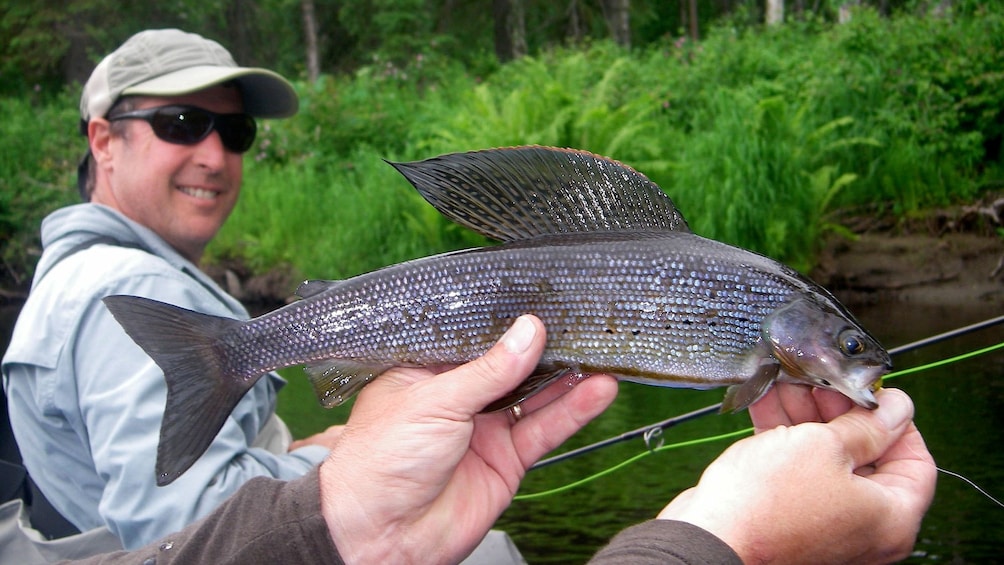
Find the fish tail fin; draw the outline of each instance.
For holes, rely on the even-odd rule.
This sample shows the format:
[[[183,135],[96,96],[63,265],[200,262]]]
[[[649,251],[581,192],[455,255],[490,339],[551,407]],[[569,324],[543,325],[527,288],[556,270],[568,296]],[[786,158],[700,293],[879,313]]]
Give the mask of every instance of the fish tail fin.
[[[160,432],[156,466],[157,486],[170,484],[190,467],[208,448],[239,401],[257,380],[234,374],[222,336],[242,325],[242,321],[199,313],[139,296],[108,296],[102,301],[127,333],[162,369],[167,386],[167,399]]]

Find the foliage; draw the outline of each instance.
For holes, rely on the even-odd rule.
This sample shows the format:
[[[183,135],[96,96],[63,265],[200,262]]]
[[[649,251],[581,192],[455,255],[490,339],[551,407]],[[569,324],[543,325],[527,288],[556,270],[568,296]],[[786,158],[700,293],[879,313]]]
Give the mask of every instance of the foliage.
[[[0,138],[0,262],[0,281],[22,286],[30,281],[31,269],[41,252],[38,226],[47,212],[76,201],[75,175],[77,162],[85,150],[76,128],[78,117],[74,95],[66,92],[48,96],[40,92],[35,102],[18,99],[0,99],[0,111],[4,116],[4,133]]]
[[[483,53],[449,56],[457,46],[433,41],[405,58],[382,57],[348,75],[327,75],[315,84],[297,83],[302,111],[293,119],[262,122],[257,147],[246,159],[245,191],[237,211],[210,250],[211,261],[236,256],[260,271],[286,264],[304,276],[338,278],[420,255],[486,243],[436,214],[383,160],[414,160],[445,152],[532,143],[580,148],[620,160],[649,176],[671,195],[696,232],[768,254],[808,269],[821,233],[835,227],[827,220],[836,207],[875,205],[903,214],[974,196],[982,184],[1000,183],[1004,61],[1004,8],[967,4],[969,11],[950,19],[904,14],[884,19],[867,10],[857,11],[849,24],[837,25],[811,18],[770,29],[751,28],[732,19],[709,31],[701,42],[669,37],[646,49],[625,50],[607,41],[589,41],[573,47],[556,46],[500,67]],[[0,206],[5,262],[26,262],[37,245],[37,223],[43,212],[73,199],[74,168],[84,143],[74,134],[76,95],[43,89],[28,96],[1,100],[6,114]],[[26,186],[53,187],[21,193]]]

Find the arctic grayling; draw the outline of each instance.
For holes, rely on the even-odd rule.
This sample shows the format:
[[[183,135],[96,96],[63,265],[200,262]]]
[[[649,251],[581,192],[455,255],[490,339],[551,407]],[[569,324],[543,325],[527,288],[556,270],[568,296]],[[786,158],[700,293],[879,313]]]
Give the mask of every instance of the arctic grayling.
[[[238,401],[266,371],[304,363],[324,406],[338,405],[390,367],[460,364],[484,354],[520,314],[535,314],[546,324],[548,344],[535,373],[510,394],[485,408],[492,411],[516,404],[567,374],[609,373],[623,380],[653,385],[700,388],[729,386],[723,408],[737,411],[757,400],[777,381],[797,382],[839,391],[861,406],[877,407],[872,391],[891,367],[890,356],[830,293],[785,265],[758,254],[693,234],[667,194],[643,175],[618,162],[582,151],[541,147],[520,147],[444,155],[420,162],[392,164],[445,216],[503,244],[416,259],[341,281],[307,281],[297,292],[303,299],[247,322],[210,316],[139,297],[110,296],[104,302],[129,335],[164,370],[168,393],[157,456],[157,484],[167,485],[183,473],[203,454]]]

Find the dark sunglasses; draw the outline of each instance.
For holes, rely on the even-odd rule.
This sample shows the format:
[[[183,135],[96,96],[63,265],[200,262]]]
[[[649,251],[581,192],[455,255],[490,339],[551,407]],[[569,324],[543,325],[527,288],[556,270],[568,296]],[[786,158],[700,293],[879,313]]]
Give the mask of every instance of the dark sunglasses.
[[[127,112],[108,117],[109,122],[125,119],[140,119],[149,123],[157,137],[166,142],[183,145],[193,145],[205,139],[214,129],[219,133],[223,146],[231,152],[242,153],[248,150],[253,143],[256,135],[256,122],[251,116],[242,113],[220,114],[192,106],[170,105]]]

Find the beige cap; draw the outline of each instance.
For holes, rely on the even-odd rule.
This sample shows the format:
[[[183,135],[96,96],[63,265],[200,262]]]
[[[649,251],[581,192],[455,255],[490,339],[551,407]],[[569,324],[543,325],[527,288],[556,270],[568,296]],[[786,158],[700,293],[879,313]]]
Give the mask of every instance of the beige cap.
[[[217,42],[175,29],[146,30],[135,34],[98,64],[84,87],[80,103],[81,117],[84,123],[96,116],[104,117],[118,98],[123,95],[178,96],[194,92],[228,81],[239,83],[242,92],[245,112],[253,117],[276,118],[292,116],[298,110],[298,98],[291,84],[279,74],[263,68],[239,67],[228,51]]]

